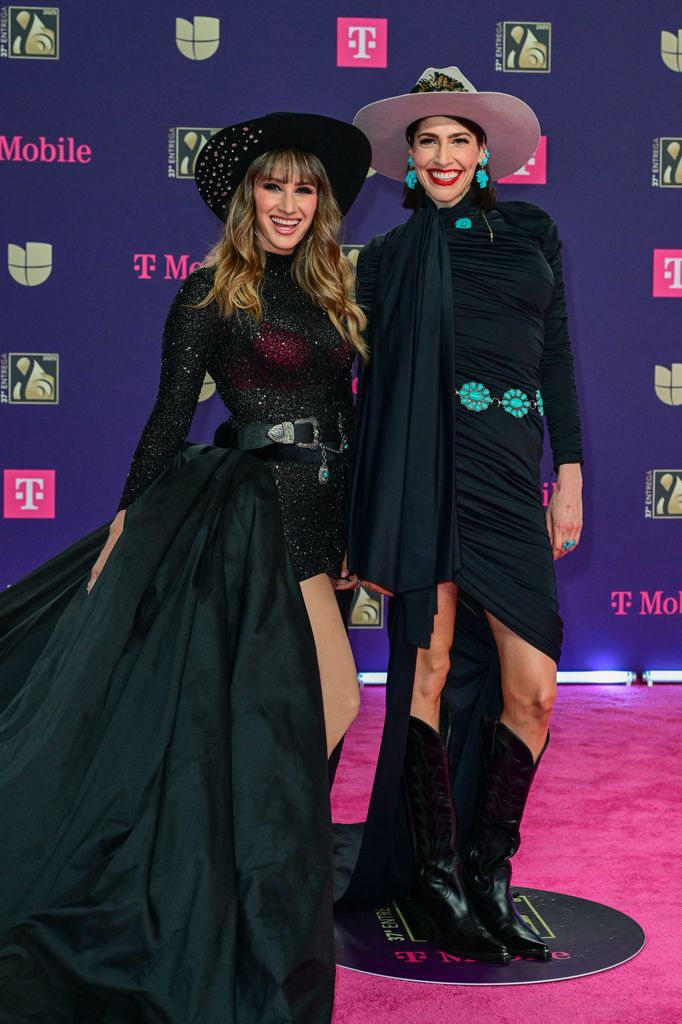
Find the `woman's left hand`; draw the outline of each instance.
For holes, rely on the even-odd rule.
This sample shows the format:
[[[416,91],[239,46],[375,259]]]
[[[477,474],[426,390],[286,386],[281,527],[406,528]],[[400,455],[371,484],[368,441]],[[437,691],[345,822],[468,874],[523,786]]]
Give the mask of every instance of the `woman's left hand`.
[[[575,549],[580,540],[583,522],[582,495],[582,474],[581,467],[578,463],[561,465],[558,470],[556,488],[549,504],[546,515],[547,526],[554,559],[558,559]]]
[[[340,590],[355,590],[361,585],[361,581],[357,575],[349,572],[347,564],[347,556],[344,555],[341,572],[339,577],[333,579],[335,589]]]

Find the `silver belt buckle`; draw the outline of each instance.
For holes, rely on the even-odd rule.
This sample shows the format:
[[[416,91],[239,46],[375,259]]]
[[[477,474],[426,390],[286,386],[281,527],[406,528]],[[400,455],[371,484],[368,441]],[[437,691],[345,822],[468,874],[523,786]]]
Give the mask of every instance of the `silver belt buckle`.
[[[294,444],[294,424],[290,421],[283,421],[282,423],[276,424],[267,431],[268,438],[275,443],[286,444]]]
[[[313,428],[313,443],[304,443],[300,442],[296,443],[296,447],[307,449],[317,449],[320,445],[320,436],[319,423],[315,417],[310,417],[306,418],[298,419],[293,422],[296,424],[311,424]]]

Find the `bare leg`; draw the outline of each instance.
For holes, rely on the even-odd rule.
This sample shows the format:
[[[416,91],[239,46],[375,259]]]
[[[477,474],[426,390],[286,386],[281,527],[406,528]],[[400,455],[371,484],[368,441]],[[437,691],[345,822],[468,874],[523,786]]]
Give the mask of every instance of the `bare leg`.
[[[327,743],[327,752],[329,756],[353,722],[359,710],[360,700],[355,663],[336,599],[335,591],[327,574],[320,574],[301,583],[301,589],[315,640],[322,690]]]
[[[411,710],[411,716],[421,719],[438,732],[439,727],[440,699],[450,668],[450,653],[453,641],[456,614],[458,590],[454,583],[443,583],[438,585],[438,612],[434,619],[434,625],[429,649],[419,648],[417,654]]]
[[[547,737],[550,717],[557,693],[556,678],[557,665],[553,660],[513,632],[490,613],[486,613],[499,653],[504,709],[500,720],[525,743],[536,761],[542,751]]]

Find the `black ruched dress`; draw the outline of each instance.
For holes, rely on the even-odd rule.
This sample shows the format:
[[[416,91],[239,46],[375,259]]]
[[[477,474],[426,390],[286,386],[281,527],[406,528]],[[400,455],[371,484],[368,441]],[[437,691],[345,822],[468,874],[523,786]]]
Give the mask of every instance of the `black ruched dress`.
[[[500,713],[499,661],[482,609],[489,611],[534,646],[558,662],[562,637],[551,548],[545,521],[540,474],[544,417],[549,430],[555,464],[582,462],[581,436],[557,231],[548,215],[528,203],[500,203],[484,216],[468,196],[453,208],[437,210],[431,202],[405,224],[363,248],[358,264],[358,299],[370,315],[370,367],[362,384],[349,543],[349,566],[363,576],[395,593],[389,612],[391,642],[386,721],[372,799],[360,855],[342,905],[375,905],[410,888],[412,874],[411,853],[403,808],[398,793],[417,646],[427,646],[436,604],[436,584],[450,580],[458,584],[460,596],[451,672],[445,693],[455,715],[450,757],[462,842],[473,817],[479,774],[479,724],[482,713]],[[339,858],[350,872],[354,857],[352,836],[341,832]]]
[[[160,393],[139,446],[124,493],[125,527],[90,595],[86,581],[107,534],[96,530],[0,596],[0,1024],[327,1024],[331,1019],[335,976],[331,902],[332,855],[323,711],[316,651],[298,580],[319,572],[339,570],[344,544],[344,460],[330,463],[330,482],[320,486],[317,463],[264,462],[233,449],[182,443],[207,369],[238,420],[275,421],[313,415],[339,429],[347,429],[351,407],[350,352],[325,316],[292,282],[290,259],[268,256],[264,290],[266,317],[261,325],[224,323],[213,307],[193,308],[208,293],[210,270],[196,271],[179,290],[166,325]]]

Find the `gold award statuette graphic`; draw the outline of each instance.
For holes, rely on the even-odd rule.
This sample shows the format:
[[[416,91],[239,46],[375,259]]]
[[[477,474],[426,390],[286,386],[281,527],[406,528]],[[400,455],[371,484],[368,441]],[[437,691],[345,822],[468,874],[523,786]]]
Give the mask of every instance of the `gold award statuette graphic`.
[[[355,270],[357,267],[357,261],[360,253],[364,245],[359,245],[343,244],[341,247],[343,254]]]
[[[515,22],[502,22],[502,70],[506,72],[539,72],[548,73],[551,69],[551,23]]]
[[[362,584],[355,593],[351,609],[349,624],[350,628],[371,628],[382,629],[384,622],[384,611],[383,596],[370,590]]]
[[[59,9],[52,7],[35,7],[9,6],[8,12],[9,54],[10,58],[37,59],[59,59]]]
[[[207,142],[218,130],[217,128],[175,127],[175,177],[179,179],[193,179],[197,157]]]
[[[665,188],[682,188],[682,137],[666,137],[660,139],[659,160],[659,186]]]
[[[200,392],[198,400],[200,403],[206,401],[211,398],[216,391],[216,385],[210,374],[206,373]]]
[[[672,470],[653,470],[653,506],[651,518],[664,519],[682,518],[682,469]]]
[[[12,243],[8,243],[8,269],[11,276],[17,283],[26,286],[36,286],[45,282],[49,277],[52,271],[52,245],[48,243],[36,242],[26,242],[25,248]]]
[[[669,406],[682,406],[682,363],[673,363],[670,368],[659,364],[655,366],[654,382],[655,392],[660,401]]]
[[[8,353],[8,380],[9,404],[35,404],[46,405],[59,403],[59,356],[55,353]]]
[[[661,32],[661,57],[666,67],[675,72],[682,72],[682,28],[676,32],[664,31]]]
[[[176,18],[176,44],[181,54],[190,60],[199,61],[208,59],[214,55],[218,49],[220,41],[220,19],[213,17],[195,16],[192,21],[182,18]]]

